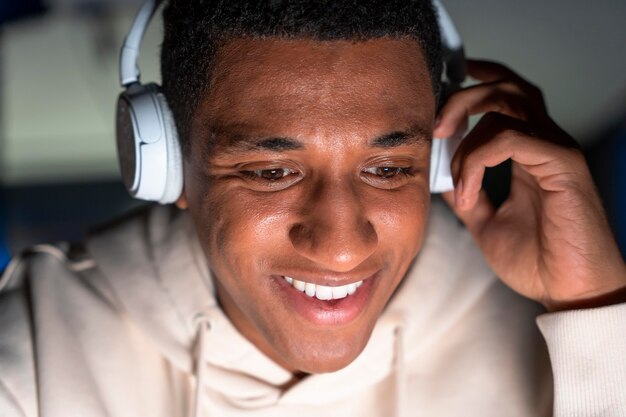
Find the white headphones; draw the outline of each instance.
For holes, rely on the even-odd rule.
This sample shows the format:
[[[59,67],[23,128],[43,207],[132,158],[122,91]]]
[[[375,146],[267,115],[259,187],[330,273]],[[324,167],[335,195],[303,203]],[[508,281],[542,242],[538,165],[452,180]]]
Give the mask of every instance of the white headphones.
[[[122,46],[120,61],[120,84],[126,89],[118,96],[116,120],[116,133],[119,164],[123,181],[130,194],[135,198],[167,204],[176,201],[181,194],[183,185],[182,156],[175,123],[170,109],[164,96],[156,83],[142,84],[139,79],[140,73],[138,66],[139,51],[142,39],[152,17],[160,2],[156,0],[147,0],[140,9]]]
[[[130,194],[135,198],[167,204],[176,201],[182,192],[183,184],[182,153],[173,116],[165,98],[156,83],[141,84],[138,63],[139,51],[143,36],[154,13],[161,2],[160,0],[147,0],[140,9],[122,46],[120,60],[120,83],[125,90],[118,96],[116,120],[116,133],[119,164],[123,181]],[[438,12],[444,56],[444,67],[442,92],[444,97],[459,88],[465,77],[465,62],[462,42],[448,14],[438,0],[432,0]],[[447,191],[453,189],[449,166],[450,159],[458,145],[458,141],[434,139],[432,148],[430,186],[433,193]]]

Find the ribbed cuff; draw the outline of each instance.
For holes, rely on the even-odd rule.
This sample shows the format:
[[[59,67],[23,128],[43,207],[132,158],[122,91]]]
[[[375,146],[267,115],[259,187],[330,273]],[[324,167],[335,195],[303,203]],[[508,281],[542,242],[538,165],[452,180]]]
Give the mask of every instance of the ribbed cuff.
[[[547,343],[553,369],[555,394],[554,417],[626,417],[626,303],[606,307],[542,314],[537,319],[537,323]]]

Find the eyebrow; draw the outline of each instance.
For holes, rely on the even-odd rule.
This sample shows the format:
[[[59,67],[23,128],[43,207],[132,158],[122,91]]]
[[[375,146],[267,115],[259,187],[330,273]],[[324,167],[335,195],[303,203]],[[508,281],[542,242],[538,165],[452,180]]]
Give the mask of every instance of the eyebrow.
[[[246,153],[261,150],[265,150],[278,153],[288,151],[305,149],[305,145],[298,140],[286,137],[261,137],[249,136],[241,134],[227,135],[226,143],[219,145],[220,151],[227,154],[233,154]]]
[[[414,125],[405,131],[395,131],[378,137],[372,140],[370,144],[371,147],[387,149],[402,146],[417,144],[426,144],[432,141],[432,135],[430,132],[419,125]]]
[[[233,135],[222,150],[228,153],[243,153],[261,149],[273,152],[281,152],[306,149],[306,145],[302,142],[296,139],[287,137],[248,137],[244,135]],[[379,148],[388,149],[403,146],[418,144],[427,144],[432,140],[432,136],[430,132],[419,125],[414,125],[405,131],[395,131],[381,135],[370,141],[369,146],[373,148]]]
[[[269,137],[256,141],[255,148],[258,148],[272,151],[279,152],[304,149],[304,144],[294,139],[283,137]]]

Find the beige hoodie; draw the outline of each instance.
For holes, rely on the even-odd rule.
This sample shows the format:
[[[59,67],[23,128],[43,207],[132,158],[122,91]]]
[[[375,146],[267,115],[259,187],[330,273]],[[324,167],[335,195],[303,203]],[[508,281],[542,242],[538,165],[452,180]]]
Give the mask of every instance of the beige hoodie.
[[[36,247],[2,279],[0,298],[0,416],[86,417],[267,416],[482,416],[546,416],[552,413],[552,377],[546,346],[534,322],[541,308],[509,291],[492,274],[464,229],[441,203],[434,200],[425,245],[379,321],[366,348],[353,363],[338,372],[309,376],[287,389],[280,389],[292,376],[261,353],[235,329],[216,303],[211,276],[187,215],[172,207],[153,207],[99,231],[87,241],[86,251],[75,253],[64,245]],[[626,325],[626,304],[598,309],[542,315],[538,320],[549,347],[556,381],[555,417],[626,416]]]

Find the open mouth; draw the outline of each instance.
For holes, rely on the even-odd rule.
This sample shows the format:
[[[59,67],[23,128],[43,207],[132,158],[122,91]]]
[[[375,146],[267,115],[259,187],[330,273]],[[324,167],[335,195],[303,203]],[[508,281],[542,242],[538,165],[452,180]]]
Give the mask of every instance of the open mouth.
[[[282,277],[294,288],[310,297],[314,297],[320,300],[335,300],[344,298],[355,293],[359,287],[363,284],[363,280],[345,285],[333,287],[304,282],[287,276]]]
[[[330,286],[311,283],[287,276],[274,275],[275,279],[279,282],[286,300],[293,310],[309,321],[318,325],[345,325],[355,320],[365,310],[371,296],[378,273],[359,281],[337,286]]]

